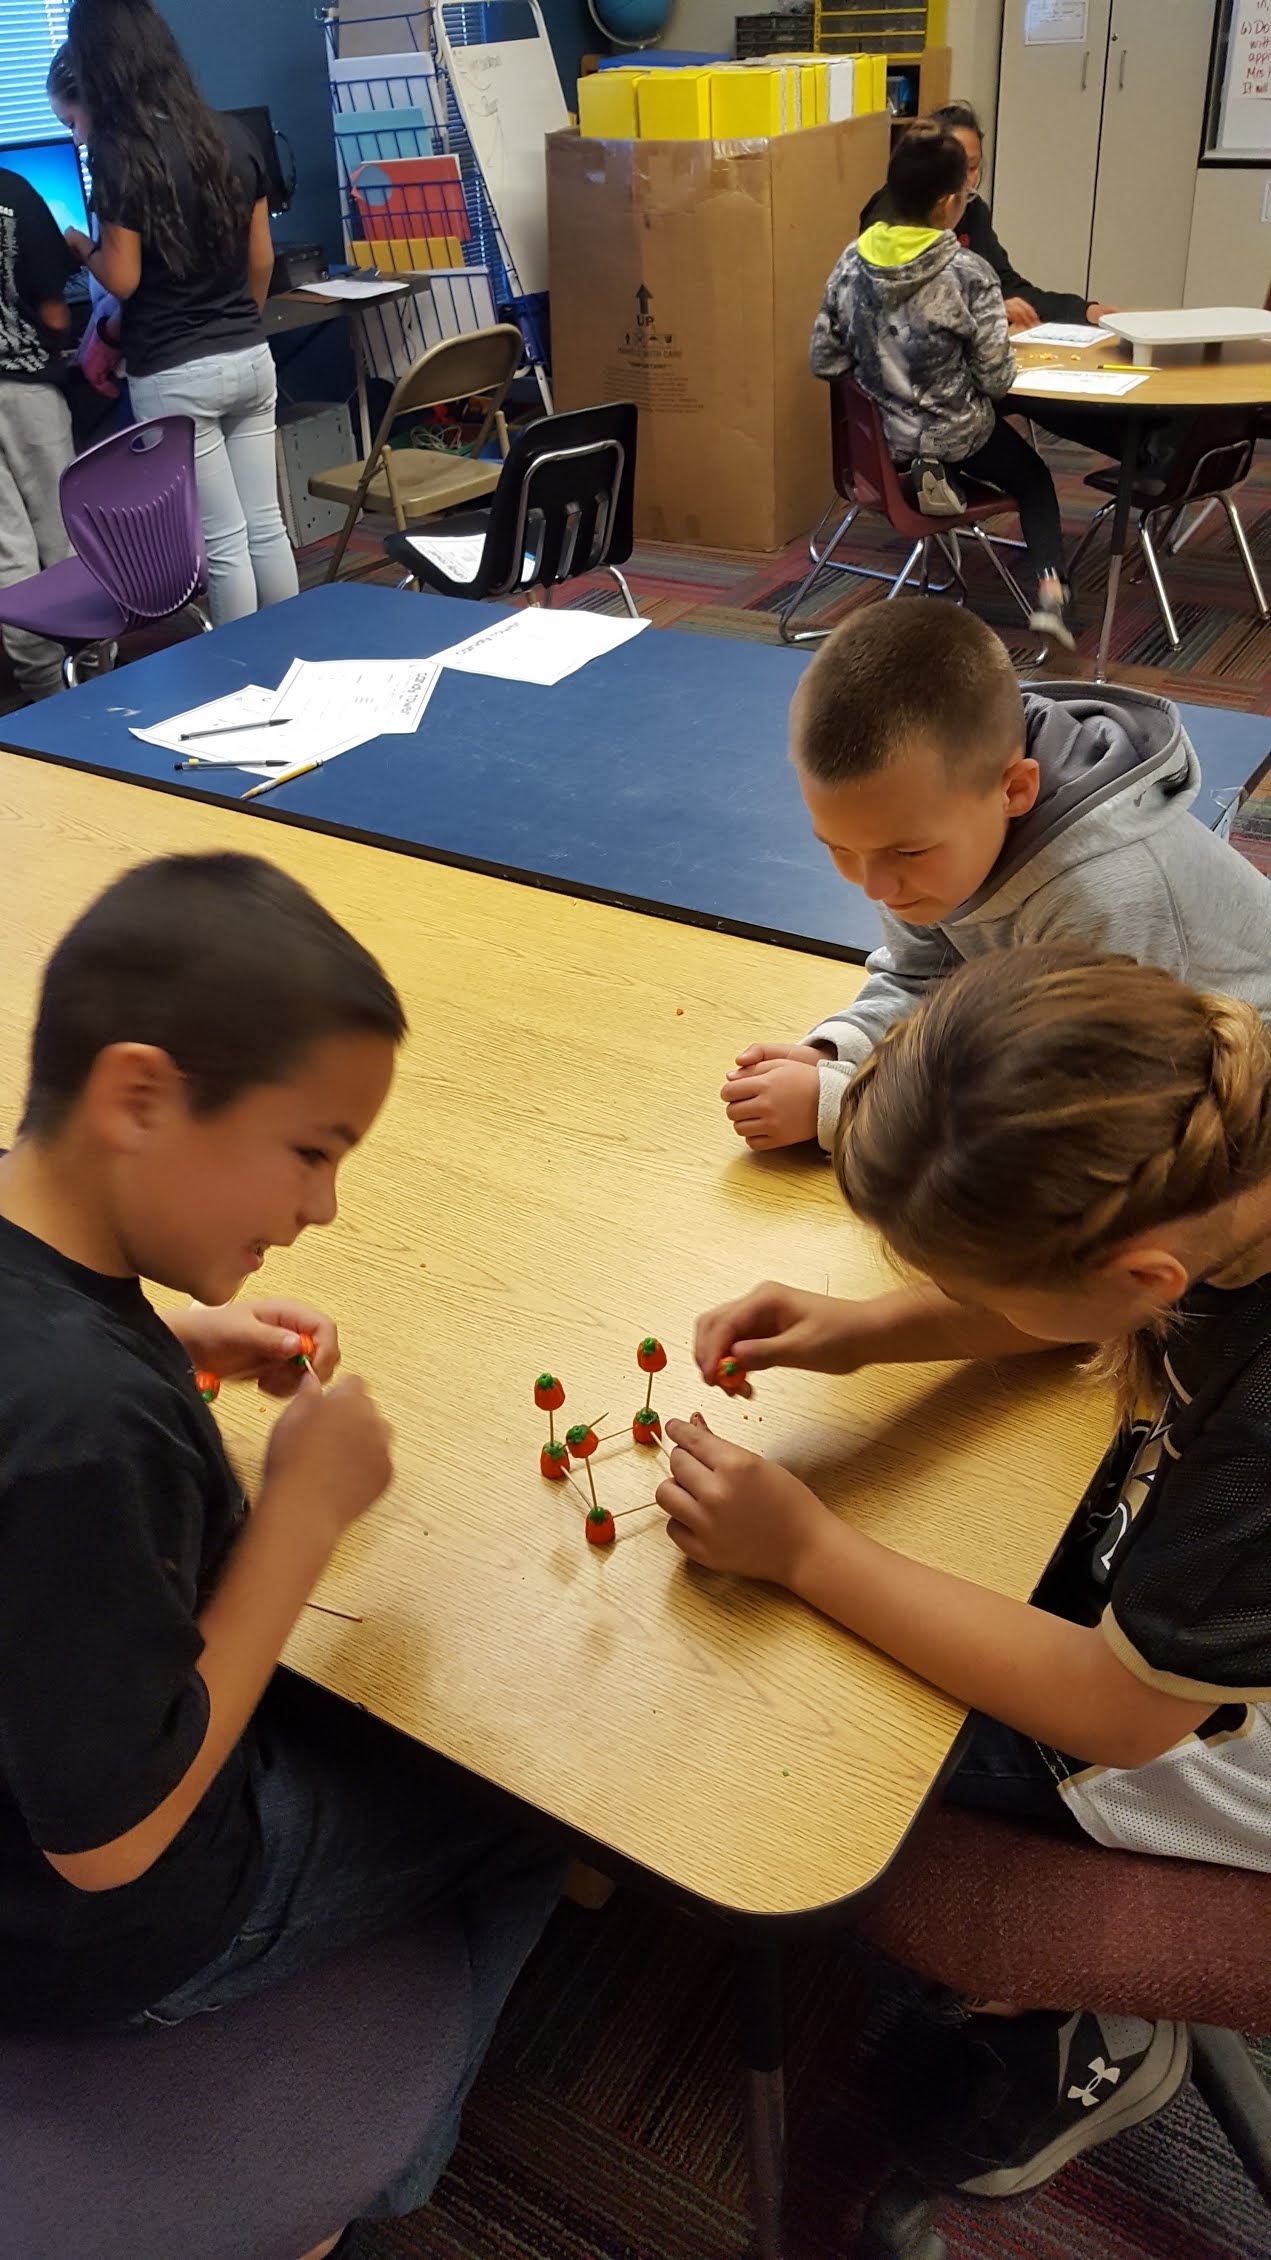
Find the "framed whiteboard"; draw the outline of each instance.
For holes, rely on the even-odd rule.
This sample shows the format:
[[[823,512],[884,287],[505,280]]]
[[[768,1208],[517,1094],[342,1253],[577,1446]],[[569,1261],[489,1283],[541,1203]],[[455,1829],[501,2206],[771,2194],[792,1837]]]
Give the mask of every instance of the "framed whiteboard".
[[[1206,131],[1200,160],[1205,164],[1271,166],[1271,0],[1218,0],[1206,111]]]

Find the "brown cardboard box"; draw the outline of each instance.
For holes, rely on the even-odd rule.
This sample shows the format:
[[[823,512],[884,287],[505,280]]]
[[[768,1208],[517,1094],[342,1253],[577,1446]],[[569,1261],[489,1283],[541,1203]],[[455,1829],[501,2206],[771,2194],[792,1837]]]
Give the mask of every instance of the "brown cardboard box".
[[[640,408],[635,527],[640,538],[738,549],[773,550],[814,525],[831,494],[827,390],[807,369],[810,335],[827,276],[858,227],[859,210],[887,175],[889,120],[881,113],[758,142],[599,142],[567,131],[547,137],[547,167],[554,395],[559,409],[632,398]]]

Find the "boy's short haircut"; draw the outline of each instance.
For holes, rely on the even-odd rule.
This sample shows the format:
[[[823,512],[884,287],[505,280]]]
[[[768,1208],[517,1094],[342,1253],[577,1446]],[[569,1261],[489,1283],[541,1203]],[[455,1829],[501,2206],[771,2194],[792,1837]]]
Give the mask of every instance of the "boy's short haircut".
[[[1012,755],[1023,751],[1026,729],[1022,696],[1010,657],[997,635],[973,613],[941,598],[900,598],[853,613],[824,642],[796,691],[791,717],[792,752],[812,780],[832,787],[877,774],[917,742],[932,743],[943,755],[951,781],[974,788],[978,781],[987,789]]]
[[[888,196],[897,222],[918,226],[927,221],[937,202],[964,189],[969,165],[965,149],[948,129],[922,122],[902,137],[891,157],[887,177]]]
[[[333,1035],[367,1031],[399,1044],[408,1026],[400,1000],[378,962],[299,883],[265,860],[241,853],[171,856],[132,868],[93,902],[59,943],[46,967],[34,1035],[22,1134],[47,1139],[57,1133],[83,1090],[99,1052],[116,1043],[141,1043],[165,1051],[186,1078],[194,1113],[213,1114],[253,1086],[282,1082],[313,1045]]]

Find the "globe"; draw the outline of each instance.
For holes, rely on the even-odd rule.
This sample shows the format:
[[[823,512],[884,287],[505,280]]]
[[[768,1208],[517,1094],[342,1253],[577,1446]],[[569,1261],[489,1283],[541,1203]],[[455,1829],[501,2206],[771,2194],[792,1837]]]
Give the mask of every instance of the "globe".
[[[670,0],[587,0],[589,13],[600,31],[617,46],[624,48],[640,48],[655,42],[665,29],[670,11]]]

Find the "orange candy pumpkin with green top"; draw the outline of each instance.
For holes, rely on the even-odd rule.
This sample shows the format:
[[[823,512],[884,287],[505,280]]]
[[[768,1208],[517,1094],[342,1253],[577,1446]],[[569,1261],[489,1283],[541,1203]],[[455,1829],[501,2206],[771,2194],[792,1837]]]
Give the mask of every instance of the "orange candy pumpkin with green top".
[[[565,1441],[572,1457],[580,1460],[589,1457],[598,1447],[599,1439],[594,1429],[588,1424],[577,1424],[566,1431]]]
[[[537,1408],[551,1413],[560,1408],[565,1402],[565,1391],[559,1379],[549,1372],[543,1372],[537,1378],[534,1385],[534,1401]]]
[[[645,1407],[639,1409],[633,1417],[632,1430],[634,1440],[638,1445],[655,1446],[662,1434],[660,1418],[656,1411]]]
[[[588,1510],[585,1527],[587,1542],[600,1546],[612,1544],[616,1539],[616,1527],[612,1513],[607,1509],[594,1505]]]
[[[219,1379],[215,1374],[205,1371],[197,1371],[194,1376],[195,1386],[203,1400],[210,1404],[219,1396],[220,1385]]]
[[[569,1450],[563,1441],[557,1440],[544,1445],[540,1453],[540,1472],[545,1478],[555,1481],[566,1480],[568,1473]]]
[[[637,1348],[637,1363],[640,1370],[649,1374],[657,1373],[664,1369],[667,1363],[666,1352],[658,1339],[650,1336],[642,1339]]]
[[[715,1378],[718,1385],[729,1395],[740,1393],[747,1387],[748,1376],[745,1367],[735,1358],[726,1355],[717,1361]]]

